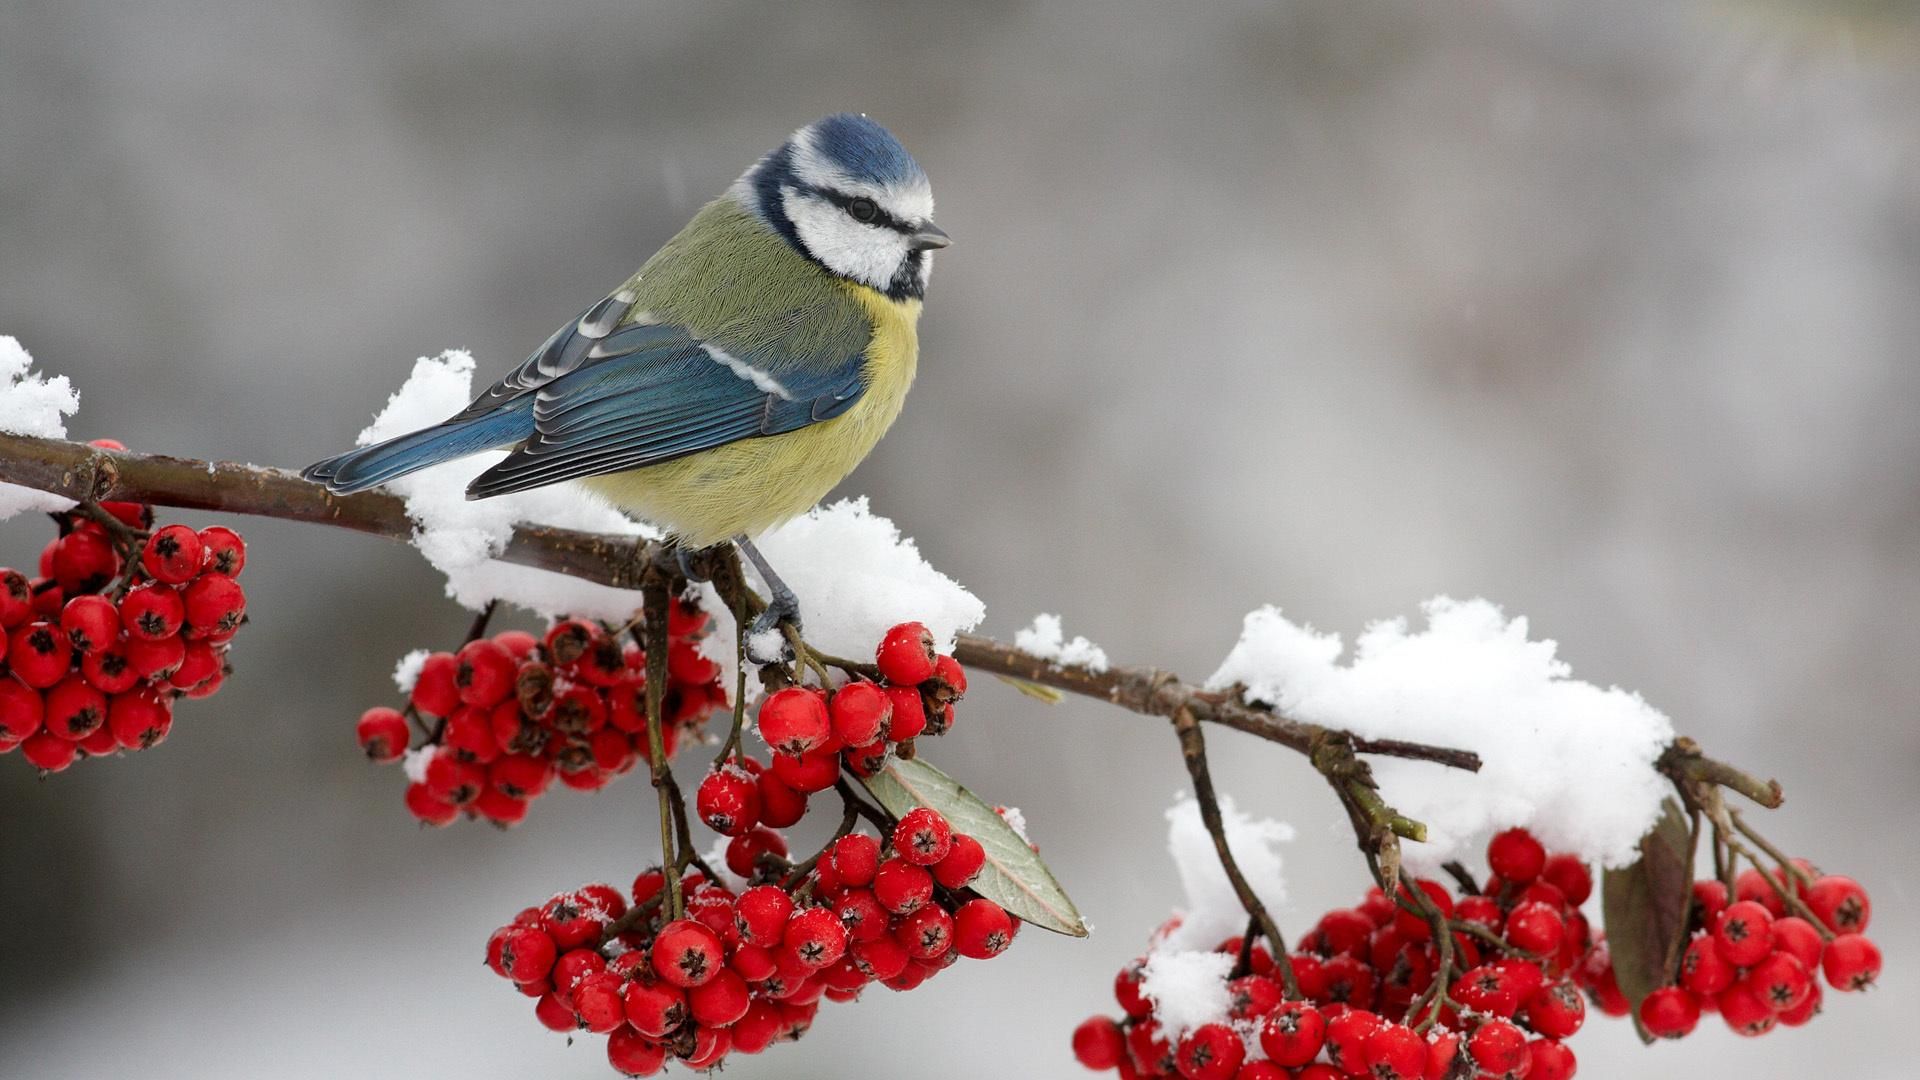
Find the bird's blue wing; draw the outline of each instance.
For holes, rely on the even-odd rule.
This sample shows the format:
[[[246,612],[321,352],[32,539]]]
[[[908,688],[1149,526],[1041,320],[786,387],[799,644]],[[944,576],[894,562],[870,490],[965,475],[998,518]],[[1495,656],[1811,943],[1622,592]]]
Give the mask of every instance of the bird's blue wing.
[[[534,433],[503,462],[479,475],[468,488],[469,497],[485,498],[581,477],[628,470],[659,463],[749,437],[789,432],[843,414],[863,393],[863,348],[851,348],[843,355],[800,358],[775,354],[765,347],[736,357],[714,342],[697,340],[682,326],[643,323],[620,328],[586,346],[570,368],[506,398],[533,393]],[[522,368],[537,379],[539,353]],[[505,391],[521,371],[496,384]]]

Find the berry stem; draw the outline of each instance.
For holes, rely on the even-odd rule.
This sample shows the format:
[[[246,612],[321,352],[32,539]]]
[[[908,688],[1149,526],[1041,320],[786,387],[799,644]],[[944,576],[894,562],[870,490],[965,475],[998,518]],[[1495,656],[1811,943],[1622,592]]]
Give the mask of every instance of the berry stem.
[[[663,700],[667,679],[667,623],[670,594],[664,573],[656,569],[643,582],[644,643],[647,681],[645,689],[646,721],[652,784],[658,794],[664,889],[671,919],[682,918],[685,904],[679,886],[681,864],[676,857],[674,800],[679,791],[669,776],[662,729]]]
[[[1481,890],[1473,875],[1463,864],[1456,860],[1442,864],[1442,869],[1451,876],[1459,887],[1463,895],[1479,895]]]
[[[1735,828],[1776,862],[1782,871],[1790,875],[1804,887],[1813,885],[1814,878],[1748,824],[1739,810],[1729,808],[1728,815]]]
[[[486,604],[476,615],[469,628],[463,644],[469,644],[477,640],[485,634],[491,619],[495,613],[498,605],[498,600],[489,600]]]
[[[840,793],[843,803],[843,812],[838,826],[815,853],[800,863],[793,866],[782,883],[782,888],[792,892],[820,862],[839,839],[851,833],[860,816],[858,803],[844,779],[837,779],[835,789]]]
[[[1182,709],[1173,716],[1173,725],[1181,746],[1183,759],[1193,785],[1202,820],[1211,838],[1222,867],[1242,906],[1272,948],[1287,1000],[1299,1000],[1302,996],[1296,976],[1288,959],[1288,949],[1277,924],[1248,882],[1233,856],[1225,832],[1223,818],[1210,774],[1204,735],[1198,717],[1190,710]]]

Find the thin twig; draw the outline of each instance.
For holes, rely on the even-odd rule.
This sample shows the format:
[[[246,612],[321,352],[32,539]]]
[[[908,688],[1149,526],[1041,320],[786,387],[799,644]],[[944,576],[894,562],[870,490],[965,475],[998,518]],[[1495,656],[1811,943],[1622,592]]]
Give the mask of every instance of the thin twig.
[[[670,598],[665,577],[657,572],[648,577],[643,586],[645,621],[646,681],[645,696],[647,731],[652,783],[658,794],[663,873],[670,919],[680,919],[685,909],[679,886],[681,864],[676,857],[676,837],[674,801],[679,791],[669,778],[662,724],[664,692],[667,679],[667,608]]]
[[[1288,1000],[1299,1000],[1302,994],[1288,958],[1288,950],[1277,924],[1247,880],[1233,856],[1227,838],[1222,814],[1210,774],[1204,736],[1198,719],[1190,712],[1182,711],[1173,718],[1174,729],[1179,739],[1185,764],[1194,788],[1202,820],[1212,840],[1221,865],[1243,908],[1267,939],[1275,957]]]

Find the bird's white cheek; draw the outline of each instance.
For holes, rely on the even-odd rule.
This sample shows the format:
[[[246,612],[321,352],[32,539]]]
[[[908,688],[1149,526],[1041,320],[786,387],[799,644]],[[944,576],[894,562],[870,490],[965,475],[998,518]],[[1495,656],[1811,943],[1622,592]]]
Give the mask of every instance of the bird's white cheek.
[[[887,287],[907,253],[906,238],[889,230],[879,229],[856,222],[832,204],[788,190],[782,193],[784,208],[807,250],[834,272],[880,289]]]

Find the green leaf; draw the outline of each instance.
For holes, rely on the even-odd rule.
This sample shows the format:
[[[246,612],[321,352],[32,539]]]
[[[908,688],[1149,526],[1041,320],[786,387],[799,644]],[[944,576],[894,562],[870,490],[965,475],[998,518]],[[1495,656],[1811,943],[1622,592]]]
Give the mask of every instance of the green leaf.
[[[863,782],[868,791],[896,818],[920,806],[931,807],[945,816],[955,831],[972,836],[984,849],[987,862],[970,888],[992,900],[1023,921],[1045,930],[1085,938],[1089,932],[1076,907],[1036,853],[990,806],[948,775],[920,758],[909,760],[894,759],[884,770]]]
[[[1655,989],[1672,983],[1686,942],[1694,851],[1692,834],[1678,804],[1671,799],[1664,800],[1662,817],[1640,841],[1641,858],[1623,869],[1605,871],[1602,886],[1603,913],[1607,942],[1619,987],[1637,1013],[1640,1002]]]

